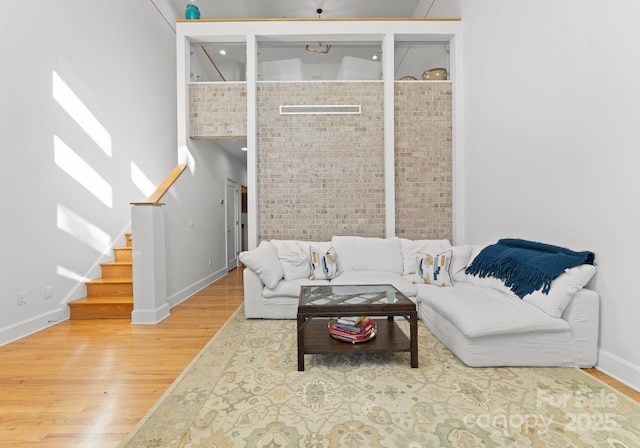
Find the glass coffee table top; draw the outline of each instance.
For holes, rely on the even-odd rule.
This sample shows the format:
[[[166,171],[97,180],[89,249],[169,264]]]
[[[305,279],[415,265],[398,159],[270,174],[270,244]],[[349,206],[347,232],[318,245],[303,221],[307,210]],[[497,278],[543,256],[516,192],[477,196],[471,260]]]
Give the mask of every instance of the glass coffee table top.
[[[347,305],[363,305],[413,303],[391,285],[321,285],[319,286],[303,286],[301,290],[300,305],[306,306]]]
[[[383,353],[410,352],[412,368],[418,367],[417,333],[418,329],[416,304],[410,300],[391,285],[381,284],[379,285],[337,285],[301,286],[300,297],[297,313],[298,371],[304,371],[304,354],[325,354],[339,352],[374,352]],[[337,316],[341,317],[354,316],[384,317],[388,319],[377,319],[377,332],[375,337],[362,344],[345,343],[331,338],[327,323]],[[395,322],[395,317],[402,317],[410,323],[408,337]]]

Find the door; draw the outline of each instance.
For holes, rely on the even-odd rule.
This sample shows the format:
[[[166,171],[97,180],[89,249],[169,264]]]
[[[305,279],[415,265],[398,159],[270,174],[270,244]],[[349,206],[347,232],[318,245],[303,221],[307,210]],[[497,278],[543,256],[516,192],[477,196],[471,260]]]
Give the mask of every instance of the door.
[[[226,232],[227,236],[226,240],[227,256],[227,266],[229,271],[230,271],[237,267],[238,260],[237,259],[239,251],[238,240],[239,242],[239,202],[240,198],[239,187],[237,183],[231,179],[227,179],[226,190]]]

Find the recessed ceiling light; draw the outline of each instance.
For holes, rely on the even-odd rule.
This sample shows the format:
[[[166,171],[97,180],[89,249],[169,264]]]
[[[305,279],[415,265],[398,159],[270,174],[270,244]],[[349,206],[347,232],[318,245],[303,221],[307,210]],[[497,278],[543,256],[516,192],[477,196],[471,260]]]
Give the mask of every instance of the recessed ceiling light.
[[[226,51],[223,49],[219,51],[219,54],[222,55],[226,55]]]
[[[373,60],[377,60],[378,58],[378,56],[377,55],[373,55],[372,58]]]
[[[244,151],[248,151],[248,148],[246,147],[242,147],[241,150]]]

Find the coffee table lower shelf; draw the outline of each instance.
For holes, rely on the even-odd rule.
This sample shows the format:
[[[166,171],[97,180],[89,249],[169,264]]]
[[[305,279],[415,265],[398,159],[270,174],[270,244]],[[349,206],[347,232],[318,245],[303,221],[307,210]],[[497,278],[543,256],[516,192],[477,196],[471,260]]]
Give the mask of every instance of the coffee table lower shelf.
[[[302,341],[299,341],[298,354],[298,370],[304,370],[304,354],[326,354],[339,352],[366,353],[411,352],[411,341],[392,319],[376,319],[377,329],[376,337],[366,342],[352,343],[337,340],[330,336],[328,329],[328,318],[315,318],[310,320],[302,331]]]

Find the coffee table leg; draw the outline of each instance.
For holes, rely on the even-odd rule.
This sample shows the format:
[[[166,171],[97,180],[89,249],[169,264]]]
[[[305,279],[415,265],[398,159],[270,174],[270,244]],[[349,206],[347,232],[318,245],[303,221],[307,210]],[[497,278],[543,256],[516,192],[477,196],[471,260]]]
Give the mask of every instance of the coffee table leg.
[[[412,312],[409,314],[410,320],[410,338],[411,368],[418,368],[418,331],[417,312]]]
[[[304,371],[304,330],[302,326],[304,322],[304,318],[301,314],[297,314],[297,332],[298,354],[298,371]]]

